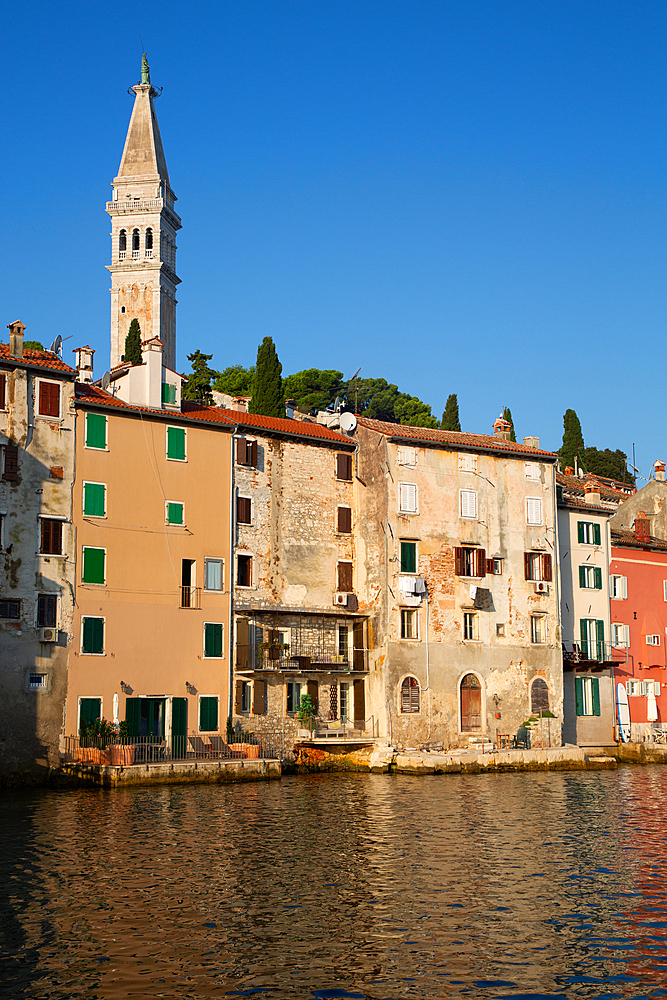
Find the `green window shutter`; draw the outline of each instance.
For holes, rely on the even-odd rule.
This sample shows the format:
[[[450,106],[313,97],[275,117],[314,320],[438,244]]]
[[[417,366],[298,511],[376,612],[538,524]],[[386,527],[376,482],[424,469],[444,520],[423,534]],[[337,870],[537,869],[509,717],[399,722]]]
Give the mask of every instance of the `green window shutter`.
[[[200,731],[216,731],[218,728],[218,697],[202,697],[200,700],[200,714],[199,727]]]
[[[82,582],[86,583],[105,584],[105,550],[96,548],[84,547],[83,552],[83,561]]]
[[[86,431],[85,440],[86,446],[90,448],[106,449],[106,418],[103,414],[91,413],[86,413]]]
[[[125,717],[128,724],[128,735],[131,737],[136,737],[140,735],[141,712],[141,699],[137,698],[126,698]]]
[[[575,677],[575,689],[576,711],[576,716],[582,716],[584,711],[583,684],[583,678],[579,677]]]
[[[580,588],[586,588],[586,567],[580,565],[579,570],[579,584]]]
[[[588,639],[587,623],[587,619],[580,619],[580,635],[582,644],[586,643]]]
[[[83,620],[83,627],[82,650],[85,653],[104,653],[104,622],[103,618],[86,617]]]
[[[600,703],[599,686],[599,682],[598,678],[593,678],[592,681],[593,710],[593,716],[600,716]]]
[[[162,402],[168,404],[175,404],[176,400],[176,386],[171,384],[164,382],[166,383],[162,383]]]
[[[184,509],[183,504],[168,502],[167,507],[167,512],[168,514],[167,519],[169,524],[182,525],[184,522],[183,511]]]
[[[100,718],[101,708],[101,699],[95,698],[82,698],[80,702],[80,726],[87,725],[91,722]]]
[[[222,624],[210,623],[205,623],[205,657],[222,658]]]
[[[104,516],[105,512],[105,485],[94,483],[84,483],[84,491],[83,514],[89,516]]]
[[[600,590],[602,589],[602,571],[600,567],[595,567],[594,571],[595,589]]]
[[[416,544],[413,542],[401,542],[401,572],[408,573],[416,573]]]
[[[584,543],[584,522],[578,522],[578,540],[579,544]]]
[[[187,708],[188,702],[186,698],[178,698],[174,697],[172,700],[172,736],[177,736],[184,737],[187,733]]]
[[[181,460],[185,460],[186,455],[185,448],[185,428],[167,427],[167,457],[170,459]]]
[[[594,523],[593,526],[594,544],[599,546],[601,543],[601,527],[599,523]]]

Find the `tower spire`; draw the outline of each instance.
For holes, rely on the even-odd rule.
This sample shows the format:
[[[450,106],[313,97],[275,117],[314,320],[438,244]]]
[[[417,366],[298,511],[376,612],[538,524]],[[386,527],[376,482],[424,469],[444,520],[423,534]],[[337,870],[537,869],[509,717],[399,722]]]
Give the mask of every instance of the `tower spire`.
[[[173,369],[175,365],[175,289],[180,280],[175,271],[176,233],[182,226],[174,207],[176,198],[172,190],[153,101],[161,93],[150,83],[150,68],[144,52],[141,67],[141,82],[129,89],[134,93],[134,104],[118,173],[112,183],[112,199],[105,208],[112,220],[112,261],[108,268],[111,273],[111,367],[118,366],[124,351],[125,338],[132,318],[138,319],[143,341],[159,336],[164,346],[164,359],[166,366]]]

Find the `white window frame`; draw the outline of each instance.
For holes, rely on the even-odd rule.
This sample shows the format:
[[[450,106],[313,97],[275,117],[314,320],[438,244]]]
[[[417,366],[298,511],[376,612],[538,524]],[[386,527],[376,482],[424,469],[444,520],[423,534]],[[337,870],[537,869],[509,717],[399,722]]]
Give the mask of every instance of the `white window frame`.
[[[530,638],[531,644],[540,645],[545,645],[547,642],[547,616],[543,614],[530,614],[530,624],[531,634]]]
[[[107,514],[107,483],[86,480],[82,482],[81,502],[82,516],[94,518],[106,518]],[[104,515],[99,515],[87,514],[84,509],[85,505],[85,487],[88,485],[94,486],[101,485],[104,489]]]
[[[581,521],[580,523],[584,526],[583,529],[584,539],[580,544],[592,545],[596,544],[594,539],[595,535],[595,522]]]
[[[80,615],[80,654],[84,656],[97,656],[101,657],[106,656],[106,642],[107,638],[106,623],[106,616],[102,615]],[[103,647],[102,652],[97,653],[91,652],[87,652],[83,650],[84,621],[90,618],[103,620]],[[102,714],[99,718],[103,718]]]
[[[478,500],[477,491],[469,489],[459,489],[459,503],[460,517],[464,519],[478,520]]]
[[[398,446],[397,451],[397,465],[405,467],[415,467],[417,464],[417,450],[418,449],[406,446]]]
[[[170,425],[168,424],[165,429],[165,457],[167,461],[179,462],[185,464],[188,460],[188,428],[177,425]],[[172,429],[178,430],[184,432],[184,443],[185,457],[181,459],[179,458],[173,458],[169,456],[168,452],[169,430]]]
[[[63,418],[63,383],[58,380],[36,377],[36,384],[35,415],[40,419],[48,421],[61,421]],[[42,414],[39,410],[40,387],[42,383],[51,384],[56,384],[59,388],[59,413],[57,417]]]
[[[502,575],[503,571],[503,559],[500,557],[488,557],[487,564],[489,561],[493,563],[493,569],[490,574],[487,569],[487,575]]]
[[[616,600],[623,600],[627,599],[627,578],[613,573],[610,577],[610,598]],[[667,593],[665,598],[667,601]]]
[[[202,624],[202,659],[207,660],[219,661],[225,659],[225,636],[224,623],[217,621],[204,621]],[[221,627],[221,654],[219,657],[215,656],[207,656],[205,648],[206,646],[206,625],[216,625]]]
[[[593,709],[594,703],[593,694],[594,686],[594,682],[597,678],[583,676],[582,678],[582,705],[583,711],[581,717],[593,717],[594,713]]]
[[[473,473],[477,472],[477,466],[478,458],[477,454],[464,452],[460,452],[458,455],[458,472],[468,472]]]
[[[224,558],[218,557],[204,557],[204,591],[208,593],[224,593],[225,585],[225,562]],[[221,563],[221,588],[209,588],[207,585],[207,563]]]
[[[581,589],[595,589],[595,566],[591,565],[584,565],[579,568],[584,570],[585,584]]]
[[[622,623],[611,622],[611,636],[612,646],[615,648],[628,648],[630,644],[629,639],[629,626]]]
[[[625,684],[626,690],[628,697],[636,697],[640,696],[641,692],[641,682],[637,680],[633,679],[628,679]]]
[[[646,645],[657,647],[661,645],[661,639],[660,634],[653,634],[645,636]]]
[[[220,725],[221,721],[220,704],[221,700],[218,693],[213,693],[209,694],[201,694],[198,696],[197,709],[197,733],[220,733],[221,729]],[[201,729],[200,727],[201,715],[201,702],[202,698],[215,698],[218,704],[217,718],[218,724],[215,730]]]
[[[399,637],[400,641],[411,642],[419,641],[420,637],[420,624],[418,610],[413,608],[399,608]],[[402,637],[403,625],[403,615],[409,616],[409,619],[413,622],[415,635],[408,637]]]
[[[301,680],[294,678],[286,678],[285,683],[285,714],[291,717],[293,717],[297,715],[300,709],[302,689],[304,685]],[[295,686],[298,690],[297,707],[291,710],[288,710],[288,688],[290,685]]]
[[[540,481],[540,468],[539,464],[531,462],[524,462],[524,478],[529,481]]]
[[[107,559],[106,561],[107,549],[105,546],[91,545],[82,545],[81,550],[81,560],[80,581],[80,585],[84,586],[101,587],[106,587],[107,583]],[[104,551],[104,581],[101,583],[94,583],[83,580],[84,562],[84,551],[88,549],[100,550]],[[93,617],[100,617],[98,616],[90,616]]]
[[[184,502],[171,499],[172,500],[165,500],[165,524],[174,527],[183,527],[186,525],[185,514],[185,506]],[[168,517],[168,512],[169,504],[177,505],[181,507],[182,515],[182,519],[180,523],[169,522]]]
[[[84,448],[90,450],[97,452],[109,452],[108,439],[108,430],[109,422],[106,414],[95,411],[88,411],[85,413],[84,432]],[[87,424],[89,415],[104,417],[104,446],[100,448],[87,444]]]
[[[526,524],[533,526],[543,526],[543,503],[541,497],[525,497],[525,510]],[[533,505],[538,505],[535,509],[539,511],[539,520],[531,519],[531,510],[533,509]]]
[[[104,698],[100,695],[83,695],[78,697],[77,704],[77,727],[76,732],[79,733],[81,725],[80,712],[82,700],[99,700],[100,704],[100,719],[105,719],[103,707]],[[88,655],[100,655],[98,654],[85,654]]]
[[[242,551],[236,553],[235,567],[234,586],[236,588],[244,590],[249,590],[253,589],[254,571],[255,558],[253,553]],[[242,585],[238,583],[238,562],[239,556],[250,559],[250,584]]]
[[[35,628],[54,628],[59,631],[61,620],[61,595],[50,591],[40,590],[35,592],[34,622]],[[56,597],[56,622],[54,626],[38,626],[39,596]]]
[[[474,611],[469,611],[467,610],[463,612],[463,642],[477,642],[481,641],[480,636],[480,617],[478,613]],[[468,631],[468,622],[473,626],[471,630],[474,634],[470,636],[466,636],[466,632]]]
[[[418,486],[414,483],[401,482],[398,484],[399,498],[399,513],[404,514],[415,515],[419,513],[418,502]],[[411,494],[414,501],[413,505],[409,505]]]
[[[667,602],[667,580],[663,580],[663,589],[664,601]]]
[[[45,690],[48,686],[48,674],[35,670],[31,670],[28,674],[28,684],[29,690],[34,691]],[[31,683],[31,677],[39,677],[42,681],[38,684]]]

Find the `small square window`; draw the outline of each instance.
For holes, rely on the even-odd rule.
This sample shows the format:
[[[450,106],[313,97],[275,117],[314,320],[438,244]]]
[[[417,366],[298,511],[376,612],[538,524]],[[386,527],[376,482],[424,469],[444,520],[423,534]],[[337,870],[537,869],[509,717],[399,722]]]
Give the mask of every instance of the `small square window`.
[[[397,450],[397,464],[402,466],[413,467],[417,465],[417,456],[416,449],[412,447],[405,447],[399,446]]]
[[[475,612],[464,612],[464,621],[463,638],[467,641],[479,641],[479,615]]]
[[[468,472],[477,472],[477,460],[478,456],[476,454],[464,453],[458,453],[458,467],[459,471]]]
[[[414,574],[417,570],[417,546],[415,541],[400,541],[400,573]]]
[[[179,502],[170,501],[166,501],[165,506],[165,518],[167,523],[171,525],[184,525],[184,504]]]
[[[162,400],[163,404],[171,405],[175,405],[176,401],[176,386],[165,382],[166,383],[162,383]]]
[[[45,688],[47,685],[47,675],[43,673],[30,673],[29,678],[29,685],[30,689],[36,689]]]
[[[503,567],[503,562],[502,558],[497,558],[493,557],[488,559],[487,560],[487,574],[492,575],[502,575]]]
[[[531,481],[538,481],[540,478],[540,466],[536,463],[525,462],[524,465],[524,478]]]
[[[223,654],[222,645],[223,647],[223,627],[221,623],[204,623],[204,656],[207,658],[222,658]]]
[[[60,383],[44,381],[40,380],[38,384],[39,388],[38,395],[38,415],[56,418],[60,418],[60,400],[61,388]]]
[[[239,554],[237,557],[237,585],[243,587],[250,587],[252,583],[252,556]]]
[[[418,639],[418,622],[417,611],[413,609],[402,609],[400,613],[401,615],[401,639]]]
[[[82,642],[81,649],[82,653],[91,654],[104,654],[104,618],[100,617],[90,617],[84,616],[82,619]]]
[[[21,603],[20,599],[0,599],[0,618],[14,620],[20,620],[21,616]]]
[[[506,633],[505,632],[505,623],[496,623],[496,635],[499,637],[504,637]]]

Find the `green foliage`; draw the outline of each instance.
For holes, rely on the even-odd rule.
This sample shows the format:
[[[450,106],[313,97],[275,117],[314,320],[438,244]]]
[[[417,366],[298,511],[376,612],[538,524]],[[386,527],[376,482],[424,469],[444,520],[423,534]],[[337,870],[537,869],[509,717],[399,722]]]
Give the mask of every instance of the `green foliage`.
[[[105,746],[110,743],[115,742],[118,735],[118,732],[114,724],[103,718],[91,720],[88,724],[82,722],[80,726],[79,735],[80,739],[84,741],[100,741],[101,746]]]
[[[119,724],[119,730],[118,734],[121,741],[125,743],[129,741],[129,724],[128,720],[122,720]]]
[[[622,482],[635,484],[635,476],[627,470],[627,455],[619,449],[613,451],[609,448],[602,450],[588,446],[585,450],[585,462],[586,470],[590,473]]]
[[[343,382],[343,373],[335,370],[320,370],[312,368],[298,372],[289,376],[283,380],[283,395],[285,399],[294,399],[297,407],[302,413],[315,413],[334,403],[337,397],[345,397],[345,386]]]
[[[368,417],[393,423],[425,427],[437,427],[438,423],[431,411],[431,407],[414,396],[399,391],[397,386],[389,383],[384,379],[373,379],[367,378],[358,380],[357,390],[358,394],[358,411]],[[346,386],[348,409],[355,407],[355,382],[351,379]]]
[[[575,467],[575,455],[577,458],[579,467],[586,471],[585,446],[579,418],[573,409],[567,409],[563,417],[564,427],[563,441],[559,454],[561,458],[563,469],[567,466]]]
[[[23,344],[24,349],[35,350],[39,350],[43,351],[45,349],[41,342],[34,340],[25,340]]]
[[[193,354],[186,356],[191,363],[192,371],[188,376],[183,388],[182,394],[184,399],[212,406],[213,402],[211,390],[211,381],[217,374],[208,364],[214,355],[208,355],[196,350]]]
[[[511,424],[510,435],[510,441],[516,442],[516,437],[511,411],[509,407],[503,407],[503,418]]]
[[[140,325],[138,319],[132,318],[125,341],[124,356],[124,361],[133,365],[142,364],[141,334]]]
[[[226,734],[228,743],[232,742],[234,735],[234,727],[232,722],[232,718],[228,715],[226,725]]]
[[[249,407],[249,412],[272,417],[285,417],[285,408],[282,381],[282,366],[278,358],[272,337],[265,337],[258,348],[255,375],[253,382],[252,398]]]
[[[255,366],[247,368],[239,364],[228,367],[221,372],[216,373],[213,383],[213,389],[231,396],[249,396],[252,392],[252,386],[255,373]]]
[[[301,696],[300,705],[298,713],[298,716],[303,726],[306,726],[312,730],[316,717],[315,709],[311,697],[306,694]]]
[[[461,430],[457,394],[452,393],[448,397],[441,421],[441,428],[447,430],[460,432]]]

